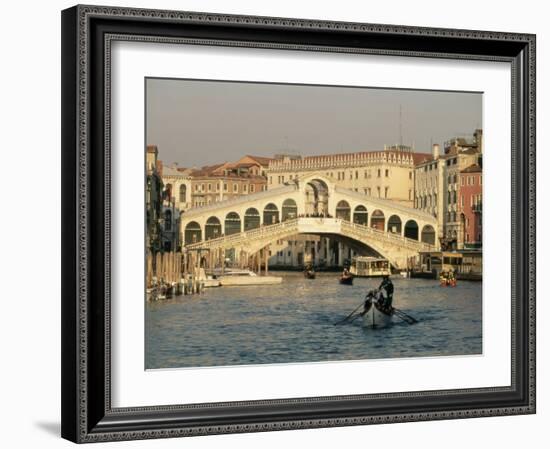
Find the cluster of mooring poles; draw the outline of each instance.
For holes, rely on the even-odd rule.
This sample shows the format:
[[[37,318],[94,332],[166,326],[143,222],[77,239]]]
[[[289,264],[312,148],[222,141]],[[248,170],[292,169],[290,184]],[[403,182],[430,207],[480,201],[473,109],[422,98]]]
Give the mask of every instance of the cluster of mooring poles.
[[[197,248],[199,249],[186,249],[182,252],[157,252],[154,256],[150,251],[147,255],[146,286],[147,300],[152,301],[169,298],[176,296],[202,293],[209,280],[214,286],[212,276],[207,276],[207,272],[219,276],[224,276],[227,263],[225,249]],[[250,269],[260,274],[263,270],[267,276],[269,268],[269,246],[252,254],[242,249],[237,252],[233,266],[242,269]]]
[[[159,252],[154,255],[150,252],[147,256],[147,268],[146,281],[147,299],[152,301],[174,297],[175,296],[200,293],[203,291],[206,278],[203,267],[201,269],[201,259],[202,255],[200,249],[195,251],[177,252]]]

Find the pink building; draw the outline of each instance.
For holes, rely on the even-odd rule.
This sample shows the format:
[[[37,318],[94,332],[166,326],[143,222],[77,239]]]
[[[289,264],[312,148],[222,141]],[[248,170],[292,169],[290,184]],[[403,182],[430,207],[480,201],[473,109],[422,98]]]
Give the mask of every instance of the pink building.
[[[478,164],[473,164],[460,172],[459,193],[459,210],[462,223],[463,235],[463,243],[465,248],[481,247],[482,243],[482,169]]]

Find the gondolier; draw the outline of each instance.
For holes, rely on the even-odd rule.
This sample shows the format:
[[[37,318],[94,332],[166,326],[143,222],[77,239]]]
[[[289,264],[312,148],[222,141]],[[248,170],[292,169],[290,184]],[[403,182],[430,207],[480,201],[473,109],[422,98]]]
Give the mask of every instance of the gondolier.
[[[339,283],[341,284],[348,285],[352,285],[353,283],[353,276],[348,269],[349,268],[344,268],[344,270],[342,274],[339,279]]]
[[[386,308],[391,309],[392,305],[394,289],[393,283],[387,274],[383,279],[379,287],[380,292],[384,290],[386,293],[385,297],[380,293],[381,299],[383,299],[383,306]]]

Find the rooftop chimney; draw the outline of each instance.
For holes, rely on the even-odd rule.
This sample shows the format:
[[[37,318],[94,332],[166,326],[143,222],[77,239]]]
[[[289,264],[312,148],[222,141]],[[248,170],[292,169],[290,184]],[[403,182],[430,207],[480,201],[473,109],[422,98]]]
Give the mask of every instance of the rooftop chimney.
[[[440,148],[439,144],[433,144],[432,149],[432,151],[433,159],[436,160],[439,158],[440,154]]]

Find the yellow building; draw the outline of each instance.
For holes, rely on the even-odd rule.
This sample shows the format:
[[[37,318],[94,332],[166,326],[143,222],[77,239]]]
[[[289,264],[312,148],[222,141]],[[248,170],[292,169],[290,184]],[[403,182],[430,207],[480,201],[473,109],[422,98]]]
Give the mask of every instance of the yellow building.
[[[316,173],[331,179],[338,186],[369,196],[397,201],[412,207],[414,199],[414,168],[416,163],[425,158],[427,154],[413,152],[411,147],[401,146],[386,146],[383,151],[374,151],[312,156],[305,157],[286,155],[278,155],[270,162],[266,173],[268,190],[288,183],[299,177]]]
[[[302,157],[295,155],[277,155],[270,162],[266,173],[268,190],[290,183],[303,176],[318,175],[333,181],[336,186],[368,196],[392,200],[413,208],[414,196],[414,165],[430,155],[414,152],[411,147],[402,146],[386,146],[383,151],[372,151]],[[349,246],[344,243],[330,238],[311,236],[296,236],[289,239],[279,241],[271,246],[270,265],[282,267],[287,266],[300,266],[307,263],[312,263],[317,266],[335,267],[350,263],[352,258],[358,254]],[[323,190],[309,193],[322,203]],[[305,208],[311,213],[327,211]]]

